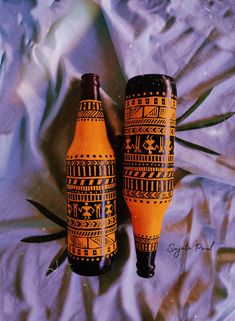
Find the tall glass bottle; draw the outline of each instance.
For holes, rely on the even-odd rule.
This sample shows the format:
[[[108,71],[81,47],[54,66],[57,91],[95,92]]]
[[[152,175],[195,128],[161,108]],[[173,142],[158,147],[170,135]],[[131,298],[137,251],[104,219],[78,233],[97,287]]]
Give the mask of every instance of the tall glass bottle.
[[[134,234],[137,258],[137,274],[142,277],[151,277],[154,275],[155,263],[154,264],[163,217],[172,198],[173,190],[174,168],[174,143],[176,111],[176,88],[175,81],[169,76],[153,74],[148,74],[131,78],[128,82],[126,88],[124,127],[124,153],[123,176],[124,176],[123,189],[125,199],[131,214]]]
[[[75,133],[72,143],[67,152],[66,161],[67,175],[66,173],[67,195],[68,237],[68,260],[72,270],[77,274],[86,275],[98,275],[104,273],[110,269],[115,254],[117,249],[116,235],[117,227],[116,204],[116,180],[115,155],[107,136],[102,105],[100,98],[99,87],[99,77],[94,74],[83,74],[81,82],[80,104],[78,111]]]

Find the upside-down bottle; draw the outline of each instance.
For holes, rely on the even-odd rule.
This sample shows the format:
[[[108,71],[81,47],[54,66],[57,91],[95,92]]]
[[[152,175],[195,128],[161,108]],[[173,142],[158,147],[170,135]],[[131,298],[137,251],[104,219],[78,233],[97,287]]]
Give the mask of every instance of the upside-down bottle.
[[[148,74],[131,78],[128,82],[126,87],[124,125],[124,152],[123,175],[124,177],[123,188],[124,197],[131,214],[135,243],[137,258],[137,274],[142,277],[152,277],[154,274],[156,252],[164,214],[172,198],[173,190],[174,168],[174,145],[176,110],[176,88],[175,81],[169,76],[153,74]]]
[[[98,76],[94,74],[84,74],[81,79],[80,102],[77,118],[75,133],[72,143],[68,150],[66,157],[67,210],[68,224],[68,260],[72,270],[77,274],[86,275],[97,275],[102,274],[109,270],[112,264],[117,248],[116,235],[117,227],[116,204],[116,180],[115,155],[108,139],[100,96],[99,89],[100,85]]]

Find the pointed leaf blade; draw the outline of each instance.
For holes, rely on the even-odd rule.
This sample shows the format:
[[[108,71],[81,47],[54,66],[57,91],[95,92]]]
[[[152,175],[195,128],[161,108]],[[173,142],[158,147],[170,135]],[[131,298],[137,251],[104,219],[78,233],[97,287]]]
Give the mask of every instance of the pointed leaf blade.
[[[65,230],[63,230],[56,233],[45,235],[37,235],[28,237],[21,239],[21,242],[32,243],[40,243],[52,241],[57,239],[65,237],[67,235],[67,231]]]
[[[175,138],[177,142],[185,147],[192,149],[195,149],[212,155],[216,155],[219,156],[220,154],[214,151],[199,145],[186,141],[177,137]]]
[[[212,87],[202,94],[196,101],[184,114],[177,118],[176,123],[177,126],[180,123],[193,113],[206,99],[209,95],[213,89],[213,87]]]
[[[184,125],[178,126],[177,125],[176,131],[184,131],[197,129],[204,128],[216,125],[228,119],[234,115],[235,113],[235,112],[230,112],[226,113],[214,116],[207,119],[202,120],[193,122]]]
[[[55,223],[60,226],[66,229],[67,229],[67,225],[66,221],[65,221],[54,214],[46,208],[41,204],[35,201],[27,199],[28,203],[29,202],[39,210],[42,214]]]
[[[57,269],[58,269],[61,264],[66,260],[67,256],[67,247],[65,248],[61,248],[57,253],[51,262],[46,273],[46,277],[47,276],[53,272]]]
[[[56,97],[58,97],[60,91],[63,83],[64,73],[64,67],[63,60],[60,60],[58,66],[56,78],[55,93]]]

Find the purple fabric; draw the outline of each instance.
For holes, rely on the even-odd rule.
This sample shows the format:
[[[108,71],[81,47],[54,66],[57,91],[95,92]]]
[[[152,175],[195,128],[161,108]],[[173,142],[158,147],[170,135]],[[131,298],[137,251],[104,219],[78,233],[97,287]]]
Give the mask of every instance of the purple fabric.
[[[100,75],[107,122],[113,137],[122,133],[122,108],[125,84],[128,78],[141,73],[164,73],[176,78],[178,91],[178,117],[204,92],[213,86],[213,91],[200,107],[185,122],[203,119],[222,113],[235,111],[235,62],[234,58],[235,42],[234,1],[166,0],[126,0],[101,1],[82,0],[40,1],[0,0],[0,152],[0,207],[1,211],[0,238],[0,320],[9,321],[36,321],[40,320],[61,321],[152,321],[235,321],[235,315],[235,233],[235,123],[233,117],[213,127],[177,133],[178,137],[217,151],[222,156],[212,156],[177,144],[175,152],[176,173],[181,178],[175,187],[174,197],[165,217],[156,260],[156,275],[151,279],[140,279],[135,272],[135,252],[129,213],[125,211],[119,212],[119,251],[112,271],[100,277],[84,277],[73,274],[66,262],[48,277],[44,276],[52,259],[60,248],[66,246],[66,239],[40,244],[24,244],[19,241],[26,236],[51,233],[60,230],[57,226],[44,217],[25,200],[32,199],[41,203],[62,218],[66,218],[65,197],[65,155],[72,138],[76,117],[76,106],[69,105],[66,99],[71,79],[91,71]],[[191,172],[184,178],[180,169]],[[204,251],[202,246],[212,248]]]

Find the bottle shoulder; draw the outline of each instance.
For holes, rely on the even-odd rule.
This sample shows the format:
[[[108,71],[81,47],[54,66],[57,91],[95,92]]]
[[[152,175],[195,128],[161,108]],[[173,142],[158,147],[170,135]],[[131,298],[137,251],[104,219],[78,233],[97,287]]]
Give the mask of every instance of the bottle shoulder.
[[[100,156],[110,155],[114,156],[114,151],[108,138],[106,134],[103,138],[102,136],[102,138],[94,133],[93,134],[92,136],[86,135],[78,135],[74,136],[73,140],[67,152],[67,155],[93,155],[97,156],[102,155]]]
[[[115,154],[113,149],[109,141],[105,142],[107,143],[101,142],[91,143],[87,141],[80,142],[74,141],[73,141],[69,148],[67,152],[67,156],[69,155],[73,156],[74,155],[81,155],[85,156],[88,155],[92,155],[95,157],[101,157],[99,156],[106,157],[104,156],[109,155],[113,158]]]

